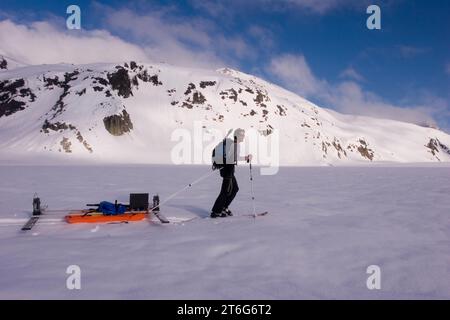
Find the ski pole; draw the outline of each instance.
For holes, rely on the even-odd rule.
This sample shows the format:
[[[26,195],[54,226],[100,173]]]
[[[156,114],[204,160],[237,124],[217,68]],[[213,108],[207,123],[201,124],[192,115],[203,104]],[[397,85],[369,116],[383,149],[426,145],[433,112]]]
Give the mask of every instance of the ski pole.
[[[250,162],[249,160],[250,177],[251,187],[251,195],[253,211],[253,217],[256,218],[255,198],[254,196],[253,183],[252,166],[251,160]]]

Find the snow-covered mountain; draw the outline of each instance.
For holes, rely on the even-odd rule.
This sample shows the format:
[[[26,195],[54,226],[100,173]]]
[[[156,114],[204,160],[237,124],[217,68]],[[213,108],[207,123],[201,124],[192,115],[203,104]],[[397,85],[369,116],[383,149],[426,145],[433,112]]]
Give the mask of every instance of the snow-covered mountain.
[[[69,158],[134,163],[172,163],[172,153],[177,141],[173,141],[173,134],[178,128],[193,131],[201,120],[201,130],[221,129],[224,133],[230,128],[256,128],[260,139],[269,141],[277,130],[279,135],[279,162],[286,165],[345,163],[385,161],[402,162],[427,162],[450,161],[450,136],[439,130],[391,120],[344,115],[317,106],[293,93],[253,76],[227,68],[214,71],[179,67],[162,63],[144,64],[137,63],[77,65],[60,64],[55,65],[26,66],[9,58],[0,56],[0,158],[47,155]],[[207,156],[209,143],[205,142],[203,146]],[[194,149],[199,146],[192,142]]]

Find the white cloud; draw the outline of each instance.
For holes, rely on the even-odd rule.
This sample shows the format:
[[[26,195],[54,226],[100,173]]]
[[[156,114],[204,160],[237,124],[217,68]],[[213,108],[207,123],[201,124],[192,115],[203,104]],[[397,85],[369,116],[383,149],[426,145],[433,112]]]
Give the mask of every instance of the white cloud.
[[[326,91],[326,83],[318,79],[312,72],[303,55],[298,55],[287,54],[279,56],[272,59],[269,65],[268,70],[269,73],[278,79],[288,88],[302,95],[309,96],[319,94],[322,92]]]
[[[349,67],[341,72],[340,77],[346,79],[352,79],[358,81],[363,81],[365,80],[363,76],[352,67]]]
[[[332,85],[326,81],[317,78],[312,71],[303,55],[282,55],[273,58],[269,66],[266,71],[271,75],[279,80],[283,86],[307,98],[317,99],[323,102],[325,107],[332,107],[343,113],[363,115],[380,118],[384,118],[414,123],[421,125],[437,125],[433,117],[446,116],[450,116],[449,111],[449,106],[445,100],[434,97],[430,95],[422,99],[422,103],[417,102],[398,106],[385,101],[376,94],[366,91],[357,83],[353,81],[343,81],[335,85]],[[347,72],[349,75],[353,72]]]
[[[101,12],[104,19],[101,23],[104,29],[91,31],[81,30],[68,30],[61,26],[61,21],[56,22],[35,22],[28,24],[19,24],[9,20],[0,21],[0,52],[7,56],[13,57],[28,64],[57,63],[63,62],[70,63],[118,62],[127,60],[148,61],[162,61],[184,66],[215,68],[227,66],[237,67],[239,59],[254,58],[258,55],[258,50],[251,50],[244,37],[236,34],[229,35],[222,31],[214,21],[201,18],[179,17],[170,10],[164,9],[159,10],[155,9],[144,15],[128,9],[117,10],[96,2],[93,9]]]
[[[105,6],[102,10],[107,12],[105,26],[109,29],[132,38],[134,42],[138,42],[154,59],[182,65],[205,67],[222,67],[226,65],[235,65],[238,59],[256,56],[256,50],[252,50],[240,35],[228,35],[219,28],[213,21],[196,18],[177,18],[169,13],[154,11],[143,15],[127,9],[115,10]]]
[[[47,22],[35,22],[29,25],[16,24],[10,20],[0,21],[0,41],[1,45],[0,49],[4,55],[12,57],[28,64],[35,64],[70,63],[78,64],[98,62],[118,62],[133,59],[144,61],[148,60],[148,56],[143,49],[113,36],[109,32],[101,30],[86,31],[59,29]]]
[[[117,10],[96,2],[93,9],[101,12],[104,19],[101,23],[104,29],[91,31],[81,30],[67,30],[60,25],[61,21],[56,22],[35,22],[28,24],[19,24],[9,20],[0,21],[0,52],[7,56],[13,57],[28,64],[57,63],[64,62],[69,63],[118,62],[127,60],[148,61],[162,61],[184,66],[215,68],[227,66],[237,67],[239,59],[254,58],[258,55],[258,50],[251,50],[243,35],[233,34],[229,35],[222,31],[219,25],[214,21],[201,18],[179,17],[171,10],[165,8],[160,10],[155,9],[145,15],[128,9]]]
[[[275,45],[273,32],[271,30],[264,27],[259,26],[255,25],[252,25],[248,30],[248,34],[253,38],[258,41],[260,45],[262,50],[266,49],[271,48]]]
[[[345,81],[332,88],[328,100],[341,112],[349,114],[357,114],[380,118],[384,118],[413,123],[425,126],[436,126],[436,122],[433,118],[433,115],[444,110],[439,108],[437,109],[430,105],[413,104],[400,107],[384,101],[383,99],[373,93],[364,91],[357,83],[350,81]]]

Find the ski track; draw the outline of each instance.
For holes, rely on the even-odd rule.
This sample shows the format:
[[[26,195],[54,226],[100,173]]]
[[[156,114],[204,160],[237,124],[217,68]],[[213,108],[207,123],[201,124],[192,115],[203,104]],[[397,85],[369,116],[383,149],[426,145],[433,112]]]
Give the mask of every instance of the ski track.
[[[270,211],[266,217],[238,217],[211,219],[206,218],[221,186],[218,175],[213,175],[162,206],[162,214],[178,221],[174,224],[163,225],[154,220],[127,224],[73,225],[42,220],[29,232],[20,232],[20,226],[30,216],[33,193],[37,192],[49,209],[77,208],[101,200],[128,202],[129,192],[159,193],[161,200],[208,171],[207,166],[0,166],[0,258],[0,299],[242,299],[401,299],[450,299],[450,174],[448,167],[350,167],[282,168],[275,176],[260,176],[258,169],[253,170],[257,211]],[[236,215],[252,213],[248,166],[238,166],[237,173],[240,190],[231,209]],[[66,268],[70,265],[79,265],[82,273],[81,290],[67,290],[66,285]],[[366,268],[374,264],[381,267],[381,290],[368,290]],[[181,220],[195,218],[187,223]]]

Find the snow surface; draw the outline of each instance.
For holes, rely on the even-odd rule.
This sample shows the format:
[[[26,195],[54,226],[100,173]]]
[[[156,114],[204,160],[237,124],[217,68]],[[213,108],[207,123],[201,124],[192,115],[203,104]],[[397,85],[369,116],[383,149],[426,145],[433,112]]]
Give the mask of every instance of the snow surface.
[[[29,232],[18,231],[30,214],[32,196],[35,191],[51,209],[74,209],[99,200],[117,200],[127,202],[129,192],[159,193],[162,199],[209,171],[208,166],[18,166],[0,166],[0,299],[104,299],[291,299],[342,298],[346,299],[417,298],[450,299],[450,172],[448,167],[324,167],[282,168],[275,176],[260,176],[255,168],[255,192],[258,210],[269,210],[270,214],[261,218],[235,217],[215,220],[206,218],[220,187],[217,172],[161,207],[163,214],[173,218],[196,218],[190,222],[167,225],[147,221],[129,224],[85,225],[69,225],[57,221],[62,214],[50,213]],[[237,215],[251,212],[249,175],[247,166],[239,166],[237,172],[240,190],[232,208]],[[82,273],[81,290],[66,290],[66,268],[70,265],[79,265]],[[381,267],[381,290],[368,290],[366,269],[370,264]]]

